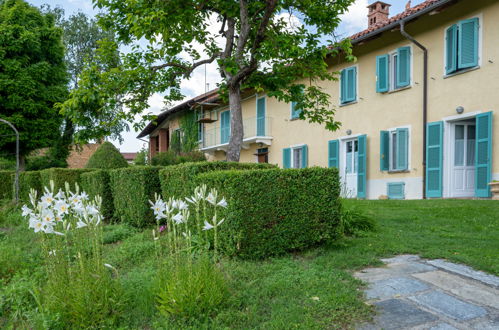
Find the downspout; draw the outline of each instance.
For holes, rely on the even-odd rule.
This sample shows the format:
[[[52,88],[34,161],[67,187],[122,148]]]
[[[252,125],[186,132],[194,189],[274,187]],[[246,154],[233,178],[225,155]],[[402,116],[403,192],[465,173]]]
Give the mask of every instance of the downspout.
[[[400,31],[403,36],[414,44],[423,51],[424,57],[423,63],[424,67],[423,74],[423,164],[423,199],[426,199],[426,173],[427,159],[426,154],[427,132],[427,122],[428,100],[428,51],[426,47],[425,47],[411,36],[405,31],[405,21],[402,20],[400,23]]]

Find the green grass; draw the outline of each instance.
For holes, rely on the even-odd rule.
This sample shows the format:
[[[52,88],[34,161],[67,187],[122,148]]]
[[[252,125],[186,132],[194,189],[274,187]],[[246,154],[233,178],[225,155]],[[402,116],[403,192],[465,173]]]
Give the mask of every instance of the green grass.
[[[137,232],[124,225],[108,225],[106,229],[105,261],[116,267],[122,282],[127,304],[122,323],[123,328],[206,329],[242,328],[247,329],[297,329],[353,328],[357,322],[369,319],[372,315],[372,308],[363,302],[362,291],[363,284],[351,276],[352,272],[368,266],[381,264],[379,258],[406,253],[417,254],[429,258],[444,258],[499,275],[499,201],[445,200],[415,201],[363,201],[349,200],[344,203],[345,207],[368,215],[378,221],[375,232],[357,232],[357,236],[345,238],[340,241],[302,253],[260,261],[224,260],[221,267],[228,281],[230,294],[222,309],[216,316],[206,319],[183,321],[162,318],[156,310],[152,291],[156,275],[154,250],[150,230]],[[38,250],[33,247],[33,234],[26,231],[26,225],[19,216],[19,212],[11,210],[0,215],[0,252],[14,250],[12,256],[0,259],[1,266],[8,266],[9,272],[0,273],[5,289],[0,288],[0,327],[11,324],[12,311],[2,311],[2,299],[20,290],[26,293],[16,276],[16,289],[9,288],[9,281],[17,274],[27,274],[35,270]],[[26,324],[16,320],[17,326]],[[25,312],[26,317],[34,314]]]

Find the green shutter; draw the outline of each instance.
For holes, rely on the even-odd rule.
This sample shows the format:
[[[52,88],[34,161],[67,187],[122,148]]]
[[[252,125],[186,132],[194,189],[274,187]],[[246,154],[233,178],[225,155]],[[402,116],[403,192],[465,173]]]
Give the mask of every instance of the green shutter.
[[[303,145],[305,146],[302,146],[302,161],[301,168],[306,168],[308,165],[308,149],[307,145]]]
[[[476,166],[475,173],[475,196],[478,197],[486,198],[490,197],[490,186],[488,185],[491,181],[492,144],[492,112],[476,115],[476,156],[475,162]]]
[[[389,55],[384,54],[386,55],[377,56],[376,59],[376,73],[377,77],[376,84],[376,90],[378,93],[387,92],[389,89]]]
[[[427,158],[426,171],[426,193],[427,197],[434,198],[442,197],[442,179],[443,157],[443,122],[439,122],[427,123],[427,139],[426,154]]]
[[[397,50],[398,55],[397,58],[397,65],[396,86],[397,88],[401,88],[410,85],[411,77],[411,48],[407,46],[406,47],[402,47]]]
[[[449,74],[457,70],[457,41],[458,35],[457,31],[458,31],[457,25],[453,25],[447,29],[446,34],[446,74]]]
[[[340,80],[340,102],[341,104],[346,103],[346,93],[347,77],[346,70],[348,69],[344,69],[341,71]]]
[[[356,67],[350,67],[342,70],[341,75],[341,103],[343,104],[355,101],[357,96],[356,95],[356,85],[357,71]]]
[[[366,198],[366,174],[367,160],[366,162],[367,154],[367,139],[366,135],[362,135],[358,137],[358,161],[357,196],[359,198]]]
[[[256,135],[259,136],[264,136],[266,135],[265,124],[266,106],[265,97],[264,97],[257,99],[257,119],[256,117],[257,123],[257,130]]]
[[[220,118],[221,123],[220,126],[221,130],[220,135],[221,133],[221,144],[228,143],[230,138],[230,111],[225,111],[221,113],[221,120]]]
[[[478,65],[478,45],[479,33],[478,35],[479,23],[478,18],[474,18],[459,22],[459,40],[458,47],[459,51],[458,60],[458,68],[461,69],[473,67]]]
[[[397,146],[397,161],[396,159],[397,166],[397,170],[407,170],[408,168],[408,141],[409,133],[408,128],[399,128],[396,130]]]
[[[328,167],[334,167],[339,168],[339,140],[332,140],[328,142]]]
[[[383,171],[388,171],[389,169],[389,158],[390,158],[389,154],[390,150],[389,145],[389,132],[387,131],[381,131],[380,134],[380,170]]]
[[[284,148],[283,151],[283,168],[286,169],[291,168],[291,148]]]

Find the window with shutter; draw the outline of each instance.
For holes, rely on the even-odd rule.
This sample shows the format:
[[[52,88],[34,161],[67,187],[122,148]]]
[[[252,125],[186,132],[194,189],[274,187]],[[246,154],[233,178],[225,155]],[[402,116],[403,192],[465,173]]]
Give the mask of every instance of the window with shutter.
[[[284,148],[283,151],[283,168],[286,169],[291,168],[291,148]]]
[[[491,180],[492,170],[491,164],[492,160],[492,112],[487,112],[476,116],[476,137],[475,141],[476,145],[475,150],[476,150],[475,159],[475,196],[486,198],[490,197],[490,188],[489,184]]]
[[[380,131],[380,170],[393,172],[398,171],[406,171],[409,167],[409,128],[398,128],[385,131]]]
[[[340,100],[341,104],[345,104],[350,103],[356,101],[357,97],[357,90],[356,92],[357,84],[357,67],[351,67],[342,70],[340,80]]]
[[[266,101],[265,97],[260,97],[262,98],[257,99],[257,115],[256,122],[257,120],[256,127],[257,125],[256,130],[257,130],[256,135],[259,136],[265,136],[266,134],[266,129],[265,125],[266,125],[265,121],[266,111]]]
[[[388,171],[390,168],[389,164],[390,158],[389,151],[390,145],[389,138],[390,140],[389,132],[387,131],[381,131],[380,136],[380,170],[383,171]]]
[[[411,47],[402,47],[397,50],[396,73],[395,78],[396,76],[396,88],[402,88],[410,85],[411,77]]]
[[[479,29],[480,27],[479,20],[477,17],[461,21],[449,27],[445,32],[445,47],[446,51],[445,60],[445,74],[451,74],[463,70],[478,66],[479,62]]]
[[[297,102],[292,102],[291,105],[291,119],[298,119],[300,117],[301,109],[300,110],[297,106]],[[301,90],[301,93],[303,93],[303,87]]]
[[[405,46],[399,48],[396,50],[384,55],[377,56],[376,61],[376,90],[378,93],[382,93],[408,87],[411,83],[412,65],[411,46]]]
[[[328,165],[330,168],[333,167],[339,168],[339,140],[332,140],[328,142]]]
[[[385,55],[377,56],[376,61],[376,70],[377,74],[376,85],[376,91],[379,93],[388,92],[389,90],[389,55]]]
[[[221,131],[220,132],[221,136],[221,140],[220,142],[221,144],[228,143],[230,138],[230,111],[225,111],[221,113],[220,126]]]
[[[443,122],[439,122],[427,123],[427,135],[426,156],[427,160],[426,171],[426,195],[430,198],[438,198],[442,197],[442,180],[443,158]]]

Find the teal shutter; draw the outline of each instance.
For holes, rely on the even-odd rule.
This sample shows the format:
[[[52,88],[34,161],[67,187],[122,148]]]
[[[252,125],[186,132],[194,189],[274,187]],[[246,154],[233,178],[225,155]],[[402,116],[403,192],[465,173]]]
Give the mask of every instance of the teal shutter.
[[[397,63],[396,86],[397,88],[401,88],[410,85],[411,77],[411,48],[407,46],[408,47],[402,47],[397,50],[398,56]]]
[[[340,102],[341,104],[346,103],[346,95],[347,77],[346,70],[348,69],[344,69],[341,71],[340,78]]]
[[[457,25],[453,25],[447,29],[446,34],[446,70],[446,74],[449,74],[457,70],[457,41],[458,35],[457,31],[458,31]]]
[[[306,145],[302,146],[302,161],[301,168],[305,168],[308,167],[308,147],[309,146]]]
[[[443,156],[443,122],[439,122],[427,123],[427,140],[426,153],[427,157],[426,174],[426,193],[427,197],[434,198],[442,197],[442,178]]]
[[[491,182],[491,178],[492,144],[492,112],[476,115],[476,156],[475,162],[476,166],[475,173],[475,196],[478,197],[486,198],[490,197],[490,188],[488,184]]]
[[[474,18],[459,22],[459,40],[458,47],[459,51],[458,60],[458,68],[461,69],[473,67],[478,65],[478,45],[479,33],[478,35],[479,23],[478,18]]]
[[[339,140],[332,140],[328,142],[328,167],[334,167],[339,168]]]
[[[389,89],[389,55],[384,54],[386,55],[377,56],[376,59],[376,74],[377,78],[376,83],[376,91],[379,93],[387,92]]]
[[[284,148],[283,151],[283,168],[286,169],[291,168],[291,148]]]
[[[383,171],[388,171],[389,169],[389,158],[390,160],[389,151],[390,151],[389,144],[389,132],[387,131],[381,131],[380,134],[380,170]]]
[[[356,99],[356,83],[357,71],[356,67],[352,67],[342,70],[341,75],[341,103],[343,104],[355,101]]]
[[[257,123],[257,130],[256,135],[259,136],[264,136],[266,135],[265,124],[266,106],[265,97],[264,97],[257,99],[257,119],[256,117]]]
[[[366,162],[367,154],[367,139],[366,135],[362,135],[358,137],[358,167],[357,198],[366,198],[366,174],[367,160]]]
[[[230,134],[230,111],[225,111],[221,113],[221,140],[221,144],[227,143],[229,142]]]
[[[396,130],[397,146],[397,161],[396,159],[397,166],[397,170],[407,170],[408,168],[408,135],[409,133],[408,128],[399,128]]]

